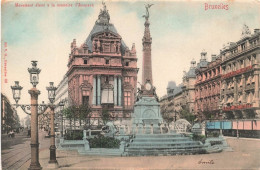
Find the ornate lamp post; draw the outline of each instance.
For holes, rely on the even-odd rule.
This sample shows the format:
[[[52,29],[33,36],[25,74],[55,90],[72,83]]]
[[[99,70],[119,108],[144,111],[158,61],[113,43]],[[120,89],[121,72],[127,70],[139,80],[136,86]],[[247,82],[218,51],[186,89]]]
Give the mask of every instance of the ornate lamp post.
[[[39,74],[41,70],[37,67],[37,61],[32,61],[32,68],[28,68],[28,72],[30,73],[30,81],[33,86],[29,91],[28,91],[31,96],[31,103],[30,105],[22,104],[17,104],[20,99],[22,87],[19,85],[19,81],[15,81],[15,85],[11,87],[13,93],[13,97],[16,103],[15,106],[18,107],[20,106],[25,113],[31,115],[31,163],[29,169],[32,170],[38,170],[42,169],[42,168],[39,162],[39,151],[38,130],[38,113],[39,111],[41,115],[47,108],[48,107],[45,105],[38,105],[38,96],[40,92],[41,91],[37,90],[36,86],[39,82]],[[30,113],[27,111],[31,111]]]
[[[55,83],[51,82],[50,81],[50,86],[45,88],[48,90],[48,97],[51,104],[50,105],[51,112],[50,115],[51,120],[50,121],[51,128],[50,143],[50,158],[48,166],[48,168],[58,168],[58,163],[56,159],[56,154],[55,137],[55,133],[54,128],[55,130],[54,123],[54,111],[55,105],[53,104],[55,99],[56,94],[55,93],[57,88],[52,85]]]

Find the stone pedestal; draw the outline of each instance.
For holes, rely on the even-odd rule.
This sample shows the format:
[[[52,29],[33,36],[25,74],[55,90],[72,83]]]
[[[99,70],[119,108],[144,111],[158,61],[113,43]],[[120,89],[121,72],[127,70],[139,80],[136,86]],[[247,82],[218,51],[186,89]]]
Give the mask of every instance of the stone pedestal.
[[[151,133],[151,123],[153,126],[153,133],[155,133],[159,130],[157,128],[159,123],[162,123],[163,121],[162,117],[160,113],[160,104],[157,102],[155,97],[149,97],[143,96],[143,97],[138,100],[140,101],[137,101],[134,107],[133,123],[133,127],[136,127],[136,124],[138,124],[138,132],[139,134],[142,133],[143,129],[142,129],[144,124],[145,126],[144,133],[149,134]]]

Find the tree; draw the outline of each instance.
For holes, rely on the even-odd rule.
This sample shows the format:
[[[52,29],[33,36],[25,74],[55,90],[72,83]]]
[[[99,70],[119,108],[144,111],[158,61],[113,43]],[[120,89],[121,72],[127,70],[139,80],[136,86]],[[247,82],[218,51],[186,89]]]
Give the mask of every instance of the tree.
[[[196,116],[189,112],[189,109],[185,107],[186,108],[183,108],[180,112],[180,118],[181,118],[185,119],[191,123],[193,123],[194,119],[195,121]]]
[[[63,111],[63,115],[64,114],[66,118],[70,120],[70,129],[72,129],[72,119],[74,114],[73,109],[72,105],[71,107],[70,105],[69,107],[64,109]]]
[[[67,107],[69,108],[64,109],[63,113],[67,119],[68,118],[70,121],[70,128],[72,128],[72,118],[74,122],[73,125],[74,123],[74,130],[76,126],[75,120],[76,122],[76,119],[78,119],[81,127],[82,121],[83,119],[86,125],[86,120],[87,118],[90,119],[92,115],[92,111],[90,106],[88,105],[83,105],[83,104],[78,106],[74,105]]]
[[[102,120],[104,125],[110,120],[113,118],[110,114],[108,110],[103,108],[101,112],[100,113],[100,117]]]
[[[84,121],[85,123],[84,125],[86,125],[86,121],[88,119],[90,119],[92,115],[92,110],[90,106],[88,105],[82,105],[84,104],[80,105],[77,109],[77,114],[78,112],[77,118],[79,119],[80,127],[81,125],[81,120],[86,120]]]
[[[172,122],[174,119],[174,118],[172,114],[168,112],[164,112],[164,114],[162,114],[163,119],[168,123]]]

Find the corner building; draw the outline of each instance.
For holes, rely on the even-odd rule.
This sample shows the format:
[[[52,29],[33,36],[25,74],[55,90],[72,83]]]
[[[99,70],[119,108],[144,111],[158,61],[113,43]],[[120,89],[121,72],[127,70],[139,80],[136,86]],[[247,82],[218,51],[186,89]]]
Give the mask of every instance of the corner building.
[[[130,118],[130,114],[133,110],[135,98],[137,82],[137,75],[138,71],[135,44],[133,44],[131,50],[126,45],[117,31],[113,24],[109,22],[110,16],[105,4],[103,4],[103,9],[100,10],[100,13],[92,30],[84,43],[78,47],[75,38],[71,44],[71,53],[68,62],[68,70],[67,74],[68,78],[68,92],[70,104],[75,105],[81,105],[79,104],[90,105],[92,108],[92,117],[98,119],[103,109],[108,110],[111,115],[116,118]]]
[[[222,69],[221,88],[220,95],[221,93],[221,104],[224,116],[224,118],[232,119],[249,118],[260,118],[259,88],[260,61],[260,33],[259,29],[255,29],[253,35],[245,24],[242,33],[242,38],[238,41],[234,43],[229,43],[221,52],[222,61],[221,65]]]

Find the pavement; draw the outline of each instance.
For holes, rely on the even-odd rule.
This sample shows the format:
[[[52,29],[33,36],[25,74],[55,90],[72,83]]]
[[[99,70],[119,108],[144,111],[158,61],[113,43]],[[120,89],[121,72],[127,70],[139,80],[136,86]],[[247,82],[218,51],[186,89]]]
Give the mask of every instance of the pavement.
[[[68,169],[72,170],[83,169],[208,169],[243,169],[247,170],[256,169],[260,169],[260,139],[237,138],[227,137],[227,141],[228,145],[232,147],[233,151],[231,152],[224,152],[211,154],[191,155],[165,156],[158,156],[136,157],[107,157],[79,155],[77,151],[67,151],[57,150],[57,160],[59,165],[59,169]],[[47,169],[49,158],[49,149],[42,149],[39,156],[40,158],[40,163],[43,169]],[[30,164],[30,160],[23,165],[20,169],[28,169]]]

